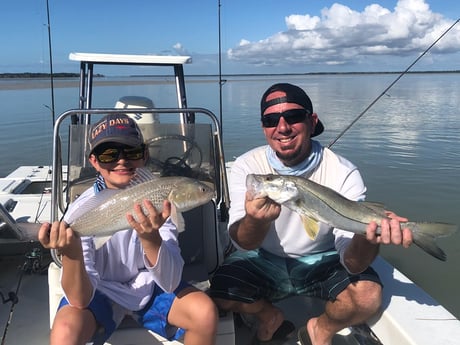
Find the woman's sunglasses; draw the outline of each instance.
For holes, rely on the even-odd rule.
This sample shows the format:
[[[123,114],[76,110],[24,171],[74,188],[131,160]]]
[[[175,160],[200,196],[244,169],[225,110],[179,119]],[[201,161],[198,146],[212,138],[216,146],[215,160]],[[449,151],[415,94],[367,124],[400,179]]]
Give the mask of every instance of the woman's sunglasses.
[[[138,160],[144,158],[145,150],[145,144],[137,147],[122,146],[114,147],[102,147],[99,151],[97,148],[94,152],[96,159],[101,163],[112,163],[117,161],[120,159],[120,155],[123,154],[124,159],[129,160]]]
[[[281,113],[273,113],[262,115],[261,119],[263,127],[277,127],[280,119],[282,116],[286,122],[290,125],[302,122],[306,120],[308,112],[304,109],[292,109]]]

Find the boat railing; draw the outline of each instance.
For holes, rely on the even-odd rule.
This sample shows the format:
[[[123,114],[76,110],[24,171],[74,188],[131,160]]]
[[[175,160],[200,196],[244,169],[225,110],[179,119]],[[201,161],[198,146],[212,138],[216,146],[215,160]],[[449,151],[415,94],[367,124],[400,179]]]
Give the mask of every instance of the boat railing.
[[[215,115],[209,110],[202,108],[141,108],[137,109],[129,109],[129,113],[152,113],[161,114],[162,118],[166,116],[164,123],[155,123],[151,125],[139,124],[150,152],[150,165],[153,171],[165,174],[168,162],[173,167],[176,159],[176,171],[171,170],[168,174],[185,175],[187,166],[183,166],[184,170],[179,169],[180,164],[188,160],[192,166],[190,173],[203,179],[209,179],[216,183],[216,200],[219,205],[223,203],[228,207],[228,192],[224,153],[220,133],[219,123]],[[62,167],[65,155],[62,151],[63,131],[62,126],[69,117],[82,114],[82,109],[73,109],[63,113],[58,117],[54,127],[53,142],[53,166],[52,195],[53,205],[51,219],[56,221],[59,217],[59,213],[64,211],[70,199],[64,200],[61,191],[66,183],[79,183],[75,180],[94,177],[94,172],[88,163],[89,148],[87,136],[90,123],[76,124],[70,124],[68,136],[69,146],[67,154],[68,166],[67,181],[63,181]],[[192,113],[196,116],[201,116],[209,122],[177,123],[171,115],[184,113]],[[85,116],[102,116],[100,115],[126,113],[126,110],[110,108],[93,108],[84,110]],[[67,189],[72,188],[68,184]],[[170,159],[169,162],[164,161]]]

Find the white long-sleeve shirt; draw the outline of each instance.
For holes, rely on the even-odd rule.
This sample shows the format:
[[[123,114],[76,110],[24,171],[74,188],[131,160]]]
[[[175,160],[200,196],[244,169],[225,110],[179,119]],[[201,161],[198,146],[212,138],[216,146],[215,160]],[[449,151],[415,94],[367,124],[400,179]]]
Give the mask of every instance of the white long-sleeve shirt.
[[[150,299],[155,285],[159,285],[165,292],[172,292],[180,284],[184,262],[178,244],[178,231],[169,218],[159,230],[162,241],[158,256],[156,266],[149,266],[149,261],[145,258],[143,248],[135,230],[129,229],[117,232],[101,247],[96,250],[94,244],[93,237],[81,237],[85,267],[93,287],[93,296],[96,289],[103,293],[116,303],[129,310],[134,311],[142,309]],[[71,205],[65,215],[64,220],[71,219],[72,213],[80,207],[90,198],[94,195],[94,188],[89,188]]]

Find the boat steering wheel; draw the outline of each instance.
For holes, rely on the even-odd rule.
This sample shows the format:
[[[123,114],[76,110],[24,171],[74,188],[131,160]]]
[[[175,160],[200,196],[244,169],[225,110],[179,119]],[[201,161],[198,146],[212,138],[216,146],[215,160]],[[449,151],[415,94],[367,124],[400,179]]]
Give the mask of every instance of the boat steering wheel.
[[[147,140],[146,144],[150,152],[157,150],[160,152],[156,153],[151,153],[149,158],[148,165],[153,171],[160,171],[160,176],[190,176],[192,172],[192,169],[197,169],[201,167],[203,156],[201,149],[193,139],[179,134],[173,134],[160,136]],[[163,146],[166,150],[171,146],[171,142],[182,142],[181,146],[181,152],[176,155],[167,157],[166,159],[162,159],[160,150]]]

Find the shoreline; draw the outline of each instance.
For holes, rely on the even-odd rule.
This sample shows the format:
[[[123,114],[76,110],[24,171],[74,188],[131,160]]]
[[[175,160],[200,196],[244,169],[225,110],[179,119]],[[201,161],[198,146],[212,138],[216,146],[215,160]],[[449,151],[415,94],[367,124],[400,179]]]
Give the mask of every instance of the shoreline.
[[[47,89],[51,87],[49,80],[23,79],[17,78],[2,82],[0,78],[0,91],[9,90],[17,90],[40,89]],[[128,80],[124,81],[120,80],[95,80],[93,84],[95,86],[110,86],[133,85],[140,85],[163,84],[170,84],[174,81],[160,80]],[[54,88],[79,88],[79,80],[78,78],[74,80],[54,80]]]
[[[119,86],[123,85],[174,84],[174,79],[169,76],[151,75],[133,75],[131,76],[99,76],[94,78],[93,86]],[[285,76],[297,76],[301,77],[316,76],[339,76],[362,75],[374,75],[401,74],[405,72],[339,72],[335,73],[329,72],[306,73],[302,74],[297,73],[291,74],[239,74],[223,75],[225,82],[242,81],[246,78],[253,81],[258,77],[263,78]],[[45,76],[35,77],[2,77],[0,72],[0,91],[7,90],[16,90],[43,89],[51,87],[51,79]],[[79,87],[79,77],[66,78],[58,77],[53,79],[53,86],[56,88],[66,88]],[[206,83],[219,82],[219,75],[186,75],[187,83]],[[410,71],[404,73],[406,74],[459,74],[460,70],[452,71]]]

